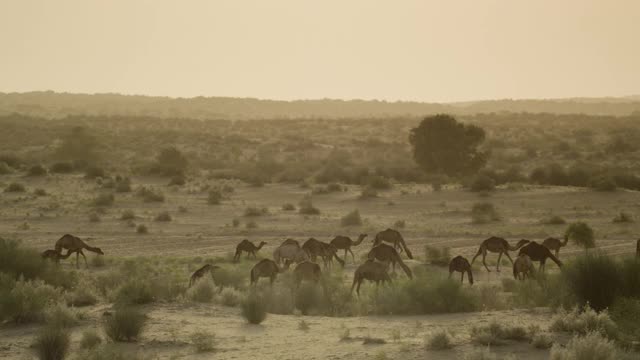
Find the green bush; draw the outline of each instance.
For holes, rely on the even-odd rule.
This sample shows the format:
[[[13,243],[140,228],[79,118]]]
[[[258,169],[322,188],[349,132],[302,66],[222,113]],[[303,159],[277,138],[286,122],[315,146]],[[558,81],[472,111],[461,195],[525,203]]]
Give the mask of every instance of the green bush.
[[[267,313],[266,311],[267,307],[262,298],[261,298],[255,293],[250,293],[242,303],[241,305],[243,317],[251,324],[260,324],[266,319]]]
[[[104,169],[95,166],[91,166],[86,168],[85,173],[85,178],[88,179],[105,178],[106,176]]]
[[[493,204],[485,202],[480,202],[473,205],[471,212],[472,222],[475,224],[484,224],[502,220],[498,213]]]
[[[476,327],[476,326],[473,327],[471,333],[471,338],[474,343],[490,346],[493,345],[501,345],[505,344],[505,340],[526,341],[530,338],[525,328],[521,326],[510,326],[502,325],[494,321],[489,324],[490,325]]]
[[[188,166],[188,161],[186,158],[176,147],[171,146],[161,149],[157,157],[155,164],[151,167],[151,172],[154,173],[166,176],[180,176],[184,174]]]
[[[555,343],[551,349],[550,358],[552,360],[617,360],[621,358],[620,350],[616,346],[614,342],[601,336],[598,332],[589,333],[584,336],[574,336],[564,347]]]
[[[34,194],[37,196],[46,196],[47,194],[46,190],[45,190],[41,188],[38,188],[34,190]]]
[[[365,199],[375,198],[378,197],[378,193],[376,189],[368,186],[362,188],[359,198],[364,200]]]
[[[147,279],[142,277],[138,278],[129,278],[125,283],[121,285],[116,294],[116,302],[120,304],[147,304],[155,301],[154,293],[151,282]]]
[[[234,307],[240,304],[242,300],[242,294],[238,290],[231,288],[225,288],[221,291],[220,296],[220,303],[225,306]]]
[[[295,205],[288,203],[287,203],[282,206],[282,210],[287,211],[295,211],[296,209]]]
[[[636,257],[630,257],[623,260],[618,264],[621,284],[620,295],[626,297],[631,297],[640,298],[640,260]]]
[[[583,222],[577,222],[571,224],[567,229],[564,236],[568,236],[569,239],[575,241],[576,245],[580,246],[584,248],[591,248],[595,247],[594,233],[590,226]]]
[[[87,279],[81,279],[72,291],[68,291],[65,295],[67,304],[71,306],[78,307],[93,305],[98,302],[98,291],[95,287],[93,283]],[[101,256],[96,256],[91,259],[102,259],[99,261],[104,261]],[[92,262],[92,266],[96,266],[93,260]]]
[[[70,334],[63,328],[55,326],[46,326],[39,331],[34,344],[39,360],[63,360],[67,355],[70,345]]]
[[[84,332],[83,333],[80,343],[80,348],[85,349],[92,349],[96,347],[102,343],[102,339],[95,330],[88,330]]]
[[[211,279],[211,278],[207,276],[202,278],[195,283],[192,287],[187,290],[187,297],[191,300],[196,302],[207,303],[212,302],[215,295],[215,285]]]
[[[68,289],[74,285],[76,280],[76,274],[73,272],[65,272],[61,269],[50,262],[43,262],[38,251],[31,249],[21,247],[19,242],[17,241],[0,238],[0,273],[4,273],[16,280],[21,277],[27,280],[32,280],[38,278],[43,280],[47,283],[56,286],[60,286]]]
[[[17,183],[13,182],[15,183],[11,183],[5,188],[4,192],[8,192],[6,193],[13,192],[25,192],[26,190],[25,186],[23,184]]]
[[[46,309],[45,315],[45,319],[48,324],[52,324],[56,326],[68,328],[74,326],[78,324],[78,316],[76,312],[72,309],[68,307],[61,303],[58,303]]]
[[[569,332],[584,335],[593,332],[597,332],[611,339],[618,339],[618,329],[615,323],[610,317],[606,310],[597,312],[587,305],[582,309],[575,307],[569,312],[562,309],[552,318],[551,323],[550,330],[560,332]]]
[[[197,352],[201,353],[204,352],[212,352],[215,348],[215,334],[204,331],[198,331],[191,334],[191,340],[193,344],[196,348]]]
[[[361,226],[362,224],[362,220],[359,212],[357,209],[353,211],[342,217],[340,221],[341,226]]]
[[[640,299],[624,297],[618,297],[610,309],[610,316],[620,330],[623,337],[628,337],[632,339],[632,341],[640,341],[640,327],[637,326],[640,322]]]
[[[389,179],[386,178],[382,176],[370,176],[370,177],[366,179],[366,186],[377,190],[386,190],[391,189],[392,185]]]
[[[133,308],[120,307],[109,317],[108,317],[105,323],[105,334],[114,341],[134,341],[138,339],[145,325],[146,319],[146,315]]]
[[[615,260],[604,254],[595,253],[593,254],[587,254],[577,257],[570,263],[564,266],[562,274],[568,289],[582,307],[588,303],[593,309],[599,311],[605,309],[612,305],[617,296],[621,293],[623,284],[618,265]]]
[[[214,283],[218,286],[223,288],[230,287],[237,289],[242,289],[245,284],[245,281],[248,277],[249,272],[237,267],[232,268],[221,268],[214,270],[213,275]]]
[[[180,174],[180,175],[173,176],[170,180],[168,184],[168,186],[181,186],[185,185],[186,181],[185,176]]]
[[[589,186],[597,191],[601,191],[606,192],[614,191],[617,189],[617,185],[615,181],[612,177],[608,176],[602,176],[591,179]]]
[[[2,277],[2,289],[0,289],[0,320],[8,319],[16,323],[24,323],[44,320],[48,305],[52,303],[56,303],[61,299],[61,295],[60,291],[40,280],[24,281],[20,280],[12,284],[10,278]],[[12,285],[12,288],[7,287]]]
[[[89,214],[88,218],[89,222],[100,222],[101,220],[100,216],[95,212],[93,212]]]
[[[13,169],[5,162],[4,161],[0,161],[0,175],[5,175],[13,173]]]
[[[553,341],[551,337],[546,333],[537,333],[532,336],[531,342],[534,347],[538,349],[549,349],[553,345]]]
[[[442,330],[436,332],[429,337],[425,340],[426,348],[429,350],[444,350],[452,348],[453,346],[451,338],[447,332]]]
[[[105,207],[112,206],[115,200],[115,197],[113,193],[102,193],[97,196],[97,197],[93,199],[92,204],[93,206],[100,207]]]

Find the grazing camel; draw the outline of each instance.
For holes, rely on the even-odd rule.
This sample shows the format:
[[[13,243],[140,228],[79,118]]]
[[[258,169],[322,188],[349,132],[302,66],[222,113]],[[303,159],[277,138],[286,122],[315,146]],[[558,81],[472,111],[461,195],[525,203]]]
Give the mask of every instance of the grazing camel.
[[[50,259],[48,260],[56,261],[56,262],[60,259],[65,259],[69,257],[71,253],[69,252],[65,255],[59,254],[56,250],[50,249],[41,253],[41,256],[43,260]]]
[[[304,261],[309,260],[309,254],[300,247],[296,245],[290,244],[286,244],[280,246],[274,250],[273,254],[273,258],[278,265],[282,263],[286,264],[291,262],[298,263]]]
[[[531,261],[539,261],[540,263],[539,269],[542,273],[544,270],[545,263],[548,258],[555,262],[559,266],[557,267],[562,267],[562,263],[559,259],[554,256],[548,248],[533,241],[520,249],[519,255],[524,254],[528,255]]]
[[[339,235],[334,238],[330,243],[332,245],[339,250],[344,250],[344,262],[346,262],[347,252],[351,253],[354,262],[355,264],[355,258],[354,254],[351,249],[351,247],[359,245],[367,236],[367,234],[360,234],[357,241],[352,241],[350,237]]]
[[[83,249],[102,255],[104,255],[103,251],[97,247],[92,247],[88,245],[78,237],[68,234],[64,234],[55,244],[55,251],[60,255],[63,249],[67,249],[67,255],[64,257],[59,256],[57,261],[61,258],[67,258],[71,253],[76,252],[76,267],[79,268],[79,255],[82,255],[84,259],[86,267],[88,268],[87,260],[83,252]]]
[[[266,277],[270,278],[270,284],[272,285],[276,278],[278,273],[281,271],[277,264],[273,260],[267,259],[263,259],[256,264],[251,270],[250,275],[250,285],[256,285],[260,277]]]
[[[378,233],[377,233],[373,241],[373,245],[374,247],[381,244],[385,242],[393,244],[393,248],[400,252],[405,251],[409,259],[413,259],[412,253],[408,248],[403,238],[399,232],[395,230],[389,228]]]
[[[218,266],[209,264],[205,264],[205,265],[198,269],[191,275],[189,283],[189,287],[190,287],[194,284],[200,279],[207,273],[209,273],[216,269],[217,269],[221,268]]]
[[[566,246],[569,240],[568,235],[565,235],[564,240],[565,241],[562,241],[556,238],[550,237],[544,240],[542,244],[542,245],[546,247],[550,250],[555,252],[555,256],[558,257],[559,255],[560,248]]]
[[[321,274],[321,270],[320,266],[316,263],[309,261],[306,261],[299,263],[293,271],[295,287],[298,288],[303,280],[307,280],[317,284],[320,280]]]
[[[395,272],[395,264],[398,263],[402,268],[408,277],[411,278],[413,277],[412,273],[410,269],[402,260],[400,256],[396,250],[391,246],[385,244],[381,244],[372,248],[366,257],[370,260],[377,260],[388,264],[391,263]]]
[[[256,259],[256,252],[260,250],[267,243],[263,241],[256,247],[253,243],[246,239],[244,239],[238,244],[236,248],[236,252],[234,256],[234,262],[237,262],[240,258],[242,252],[247,252],[247,258],[251,255]]]
[[[519,254],[513,265],[513,275],[516,280],[524,280],[528,277],[533,277],[534,273],[534,267],[532,262],[529,256],[523,253],[524,254]]]
[[[513,260],[509,255],[508,251],[513,251],[517,250],[530,241],[522,239],[518,242],[516,246],[511,246],[505,239],[498,237],[492,236],[482,242],[477,253],[473,258],[471,264],[473,264],[478,256],[482,254],[482,260],[483,264],[488,272],[491,271],[486,264],[486,258],[487,252],[499,253],[498,259],[496,267],[497,271],[500,272],[500,261],[503,253],[508,257],[513,265]]]
[[[310,238],[303,244],[302,249],[307,252],[311,261],[315,262],[317,257],[320,256],[323,260],[325,269],[328,268],[329,261],[330,263],[334,257],[343,268],[344,266],[344,261],[337,256],[337,249],[333,245],[319,241],[314,238]]]
[[[454,271],[461,273],[461,284],[464,280],[465,271],[468,275],[468,280],[471,285],[474,283],[471,265],[466,258],[461,256],[457,256],[451,260],[449,264],[449,277],[450,279]]]
[[[391,282],[391,279],[387,271],[387,266],[379,262],[372,260],[368,260],[359,266],[354,273],[354,277],[352,285],[351,294],[356,287],[356,292],[359,296],[359,291],[361,284],[364,280],[375,281],[378,286],[380,283]]]

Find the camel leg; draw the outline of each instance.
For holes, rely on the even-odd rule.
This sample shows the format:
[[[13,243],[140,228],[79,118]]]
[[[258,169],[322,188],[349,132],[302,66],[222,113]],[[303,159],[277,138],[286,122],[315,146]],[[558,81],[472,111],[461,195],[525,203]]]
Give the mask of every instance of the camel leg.
[[[555,250],[555,255],[557,259],[559,256],[559,248]]]
[[[356,262],[355,260],[355,256],[351,249],[349,247],[348,251],[351,253],[354,264]],[[346,262],[346,250],[345,252],[345,264]]]
[[[483,264],[488,272],[492,272],[491,271],[488,267],[486,263],[486,251],[482,253],[482,260]]]
[[[76,251],[76,268],[79,269],[79,253],[80,252]]]
[[[477,257],[482,254],[482,247],[481,247],[473,258],[471,262],[471,264],[473,264]]]
[[[501,258],[503,254],[503,252],[500,252],[498,258],[496,268],[497,272],[500,272],[500,266]]]
[[[88,265],[86,257],[83,252],[81,249],[79,253],[83,256],[85,263],[86,268],[88,268]]]
[[[510,256],[508,252],[509,251],[505,251],[504,253],[508,258],[511,262],[512,266],[513,264],[514,263],[512,258]]]

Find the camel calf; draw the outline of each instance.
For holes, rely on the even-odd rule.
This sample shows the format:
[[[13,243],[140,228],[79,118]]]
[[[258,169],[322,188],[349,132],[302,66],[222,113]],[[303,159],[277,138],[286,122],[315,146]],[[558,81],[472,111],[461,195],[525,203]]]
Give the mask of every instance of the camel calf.
[[[449,264],[449,279],[452,276],[453,272],[461,272],[461,284],[464,279],[464,274],[467,273],[468,275],[468,280],[471,285],[474,283],[471,265],[467,259],[461,256],[457,256],[451,260]]]
[[[519,254],[513,265],[513,275],[516,280],[524,280],[528,277],[534,277],[534,267],[530,257],[525,254]]]

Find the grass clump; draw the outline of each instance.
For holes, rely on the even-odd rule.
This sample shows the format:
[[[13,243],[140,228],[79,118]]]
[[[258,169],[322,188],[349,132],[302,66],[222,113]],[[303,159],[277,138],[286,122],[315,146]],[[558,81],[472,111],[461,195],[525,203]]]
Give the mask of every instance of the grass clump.
[[[548,217],[541,220],[540,223],[546,225],[561,225],[566,224],[566,220],[563,218],[557,215],[553,215]]]
[[[564,348],[555,343],[551,349],[550,358],[552,360],[615,360],[620,359],[620,352],[613,341],[603,337],[599,332],[592,332],[582,336],[575,336],[568,342]]]
[[[102,343],[102,339],[99,335],[95,330],[88,330],[84,332],[83,331],[82,337],[80,343],[80,348],[85,349],[92,349],[96,347]]]
[[[27,172],[27,176],[31,176],[33,177],[40,176],[44,176],[47,174],[47,170],[44,166],[40,165],[34,165],[29,168]]]
[[[341,226],[361,226],[362,224],[362,220],[359,212],[357,209],[353,211],[342,217],[340,221]]]
[[[472,208],[471,213],[472,222],[475,224],[484,224],[492,222],[500,221],[501,219],[498,213],[493,204],[486,202],[481,202],[479,203],[475,203]]]
[[[10,193],[11,192],[25,192],[26,190],[25,186],[23,184],[12,182],[14,183],[10,183],[4,190],[4,192]]]
[[[267,307],[260,297],[255,293],[250,293],[246,298],[241,304],[242,314],[245,319],[251,324],[260,324],[266,319],[267,313],[266,311]]]
[[[302,331],[308,331],[310,328],[309,324],[304,320],[301,320],[298,324],[298,329]]]
[[[171,216],[167,211],[164,211],[160,213],[153,219],[157,222],[168,222],[172,221],[172,217]]]
[[[256,217],[268,214],[268,210],[267,208],[247,207],[244,212],[244,216],[247,217]]]
[[[210,205],[216,205],[220,204],[223,196],[222,195],[221,191],[217,189],[213,189],[208,192],[207,203]]]
[[[575,222],[570,225],[566,230],[565,235],[577,245],[582,247],[586,249],[595,247],[595,241],[594,232],[591,227],[587,224],[583,222]]]
[[[537,333],[532,336],[531,342],[534,347],[538,349],[549,349],[553,345],[553,341],[550,335],[546,333]]]
[[[300,310],[303,315],[309,315],[310,312],[320,306],[320,302],[319,300],[323,294],[312,284],[308,283],[304,283],[298,289],[295,294],[295,307]]]
[[[99,194],[97,197],[92,200],[92,205],[98,207],[106,207],[111,206],[115,202],[115,198],[114,194],[110,193],[102,193],[104,194]]]
[[[221,292],[219,297],[220,299],[220,303],[225,306],[233,307],[237,306],[241,303],[242,299],[242,295],[238,290],[231,288],[224,288]]]
[[[139,278],[135,277],[129,279],[117,290],[116,297],[116,303],[120,304],[129,305],[134,304],[138,305],[152,303],[155,299],[151,281],[141,276]]]
[[[441,248],[427,245],[425,247],[425,254],[426,258],[431,264],[441,266],[448,266],[451,259],[450,248],[446,247]]]
[[[36,338],[34,346],[36,350],[39,360],[61,360],[65,358],[68,352],[70,345],[70,336],[67,330],[58,326],[47,326],[41,329]]]
[[[441,330],[432,334],[425,340],[426,348],[429,350],[442,350],[451,349],[453,346],[452,340],[449,334],[445,330]]]
[[[613,218],[612,222],[615,223],[631,223],[633,222],[633,218],[630,214],[623,212],[621,212]]]
[[[51,306],[46,310],[45,317],[47,323],[52,324],[56,326],[68,328],[72,327],[78,324],[78,316],[76,312],[72,309],[68,307],[61,303]]]
[[[165,198],[163,194],[159,191],[145,187],[144,186],[139,188],[136,192],[136,196],[142,198],[144,202],[164,202]]]
[[[471,333],[471,338],[474,343],[485,345],[505,345],[506,340],[525,341],[529,339],[529,336],[526,329],[520,326],[505,326],[493,321],[488,326],[473,327]]]
[[[212,302],[215,294],[215,285],[211,277],[204,277],[195,283],[192,287],[187,290],[187,298],[194,302],[207,303]]]
[[[110,317],[108,317],[105,323],[105,332],[108,337],[114,341],[134,341],[138,339],[145,325],[146,317],[142,312],[133,308],[121,307],[114,312]]]
[[[567,288],[576,299],[579,305],[582,306],[588,305],[597,311],[603,310],[611,306],[618,295],[620,295],[623,284],[618,265],[614,259],[606,255],[597,253],[593,253],[577,257],[573,262],[564,267],[562,275],[566,284]]]
[[[300,201],[299,206],[299,212],[300,214],[309,215],[316,215],[320,214],[320,210],[313,205],[311,197],[307,196]]]
[[[58,302],[61,298],[61,294],[59,290],[41,280],[36,280],[26,281],[20,280],[16,282],[6,276],[0,276],[1,285],[0,290],[0,320],[8,319],[16,323],[24,323],[40,321],[44,320],[48,306],[52,302]]]
[[[122,214],[120,218],[120,220],[134,220],[136,216],[133,210],[125,210]]]
[[[287,204],[282,205],[282,210],[285,211],[295,211],[296,209],[295,205],[294,205],[290,203],[285,203]]]
[[[195,346],[197,353],[210,352],[215,349],[215,334],[205,331],[197,331],[193,333],[190,336],[192,344]]]
[[[148,228],[147,226],[143,224],[139,224],[136,228],[136,233],[141,234],[147,234],[148,232]]]
[[[550,328],[551,331],[564,332],[569,332],[581,335],[585,335],[593,332],[597,332],[610,339],[616,339],[618,336],[618,329],[616,324],[610,317],[606,310],[597,312],[587,305],[582,309],[576,307],[568,312],[562,309],[552,318],[552,322]]]

